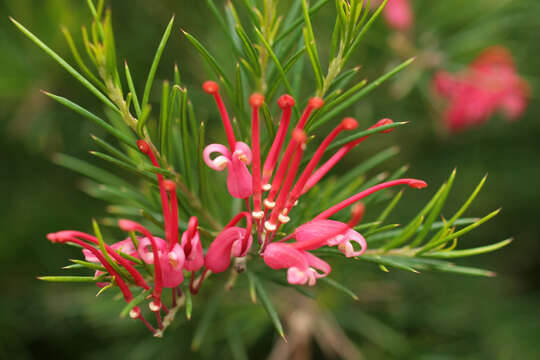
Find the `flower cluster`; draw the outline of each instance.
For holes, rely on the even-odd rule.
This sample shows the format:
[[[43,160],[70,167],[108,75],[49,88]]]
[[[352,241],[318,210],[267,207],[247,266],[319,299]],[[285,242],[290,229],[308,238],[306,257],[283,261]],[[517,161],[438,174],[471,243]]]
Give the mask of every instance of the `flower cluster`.
[[[109,246],[101,238],[77,231],[62,231],[46,236],[51,242],[81,245],[86,262],[98,264],[103,268],[95,272],[101,286],[118,285],[127,304],[134,300],[130,286],[137,286],[148,292],[149,309],[156,314],[157,330],[144,317],[140,307],[134,305],[130,312],[132,318],[139,319],[157,336],[165,327],[161,314],[175,313],[164,304],[163,289],[172,289],[172,308],[176,307],[184,277],[190,273],[189,292],[196,294],[207,275],[227,271],[234,257],[240,262],[246,260],[256,237],[259,247],[258,253],[270,269],[287,269],[287,279],[290,284],[315,284],[317,278],[327,276],[331,271],[330,265],[310,252],[325,246],[336,247],[347,257],[361,256],[368,247],[363,236],[354,229],[364,214],[364,207],[360,200],[373,193],[386,188],[403,184],[415,188],[423,188],[427,183],[414,179],[399,179],[379,184],[356,194],[330,207],[284,236],[277,231],[289,221],[301,196],[317,184],[332,167],[367,136],[348,142],[319,166],[327,149],[340,133],[357,129],[358,123],[352,118],[345,118],[322,141],[303,169],[301,165],[306,148],[307,137],[304,129],[313,111],[324,106],[324,101],[317,97],[311,98],[293,129],[289,129],[295,100],[289,95],[280,96],[278,103],[282,113],[278,129],[264,158],[261,152],[260,123],[260,109],[265,104],[262,94],[253,94],[249,100],[252,110],[251,145],[237,141],[227,110],[221,97],[217,83],[208,80],[202,88],[215,97],[229,145],[211,144],[204,149],[203,158],[209,167],[218,171],[227,171],[227,187],[231,197],[245,200],[245,209],[232,218],[205,250],[201,241],[197,217],[193,216],[189,219],[187,228],[180,236],[177,191],[175,182],[156,171],[164,225],[164,239],[153,235],[146,227],[134,221],[123,219],[118,221],[119,228],[129,233],[129,237]],[[147,156],[154,167],[161,168],[151,144],[140,139],[137,144],[140,151]],[[352,215],[347,223],[329,219],[335,214],[352,205]],[[370,128],[392,124],[391,119],[382,119]],[[143,269],[149,274],[145,277],[140,273]],[[387,132],[392,129],[382,128],[379,132]],[[239,226],[241,220],[245,220],[245,227]]]
[[[444,116],[445,123],[449,130],[456,132],[485,123],[496,111],[502,111],[507,119],[516,120],[526,109],[529,90],[528,84],[517,74],[515,64],[509,51],[501,46],[495,46],[485,50],[472,62],[466,70],[456,74],[451,74],[445,71],[440,71],[436,73],[433,81],[436,92],[448,100],[448,107]]]
[[[318,183],[331,168],[358,144],[365,140],[368,136],[346,143],[324,163],[318,166],[329,146],[341,132],[355,130],[358,125],[354,118],[346,118],[327,135],[316,150],[305,167],[300,170],[306,146],[306,136],[304,129],[313,111],[323,106],[325,101],[317,97],[311,98],[291,133],[289,141],[285,146],[285,141],[289,128],[292,110],[295,100],[288,94],[283,95],[277,100],[282,112],[279,126],[263,164],[261,155],[259,111],[264,102],[264,97],[260,94],[254,94],[249,98],[252,109],[251,149],[247,144],[237,141],[217,83],[209,81],[203,84],[203,89],[215,98],[227,137],[229,148],[220,144],[209,144],[204,151],[204,159],[208,166],[218,171],[227,170],[227,184],[229,192],[233,197],[244,199],[255,224],[257,237],[260,248],[259,252],[268,266],[273,269],[287,269],[287,278],[289,283],[314,285],[317,278],[327,276],[332,269],[329,264],[309,252],[325,246],[335,246],[348,257],[361,255],[367,248],[366,239],[352,228],[362,219],[363,207],[359,201],[370,194],[385,188],[402,184],[415,188],[422,188],[427,185],[424,181],[413,179],[400,179],[380,184],[363,191],[323,211],[313,219],[296,228],[291,234],[275,241],[279,228],[290,221],[291,212],[298,202],[301,196]],[[356,203],[353,209],[351,219],[347,224],[329,219],[334,214]],[[393,123],[390,119],[382,119],[371,127],[374,128]],[[217,157],[211,159],[211,153],[220,153]],[[251,164],[251,174],[246,167]],[[388,132],[389,128],[380,132]]]

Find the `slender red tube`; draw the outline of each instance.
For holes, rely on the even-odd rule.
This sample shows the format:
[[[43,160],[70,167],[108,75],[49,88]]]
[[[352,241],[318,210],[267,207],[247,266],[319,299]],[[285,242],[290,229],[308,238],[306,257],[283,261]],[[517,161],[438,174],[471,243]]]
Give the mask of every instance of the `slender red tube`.
[[[83,241],[74,237],[66,237],[61,239],[53,240],[51,241],[67,242],[71,242],[76,244],[92,252],[93,254],[114,278],[124,297],[125,301],[129,303],[133,298],[132,294],[128,287],[120,275],[107,261],[100,251]]]
[[[104,243],[107,253],[117,261],[120,265],[126,269],[133,278],[136,284],[146,290],[150,288],[142,276],[131,264],[128,260],[124,258],[113,249],[108,244]],[[97,245],[99,245],[99,240],[95,237],[86,233],[78,231],[70,231],[62,231],[56,234],[60,235],[65,234],[67,236],[74,237],[78,237]]]
[[[291,139],[280,162],[267,197],[265,201],[265,206],[268,208],[273,208],[274,200],[280,188],[296,146],[294,139]],[[303,129],[310,115],[314,109],[317,109],[323,106],[324,102],[321,98],[315,97],[310,99],[304,111],[295,128],[301,130]]]
[[[322,142],[311,159],[293,188],[290,193],[290,195],[285,206],[286,209],[290,209],[299,198],[306,183],[328,147],[337,136],[344,130],[352,130],[356,128],[358,124],[356,120],[352,118],[344,118],[340,124],[333,129],[330,133]]]
[[[264,95],[256,93],[252,95],[249,100],[252,107],[252,175],[253,197],[253,217],[259,220],[264,216],[264,212],[262,212],[262,190],[261,167],[260,140],[259,108],[264,104]]]
[[[306,193],[310,189],[315,185],[325,176],[327,172],[331,169],[351,150],[357,145],[367,139],[367,138],[372,135],[368,135],[361,138],[352,141],[348,143],[343,146],[329,159],[314,172],[309,178],[302,190],[302,194]],[[385,118],[380,120],[375,124],[367,129],[372,129],[378,127],[391,124],[394,121]],[[392,131],[394,129],[388,129],[380,132],[387,133]]]
[[[333,215],[348,206],[371,194],[386,188],[392,187],[393,186],[405,184],[411,187],[420,189],[426,187],[427,183],[421,180],[415,179],[405,178],[407,179],[401,179],[385,182],[372,187],[354,195],[343,201],[331,207],[317,215],[314,219],[325,219]]]
[[[282,148],[287,132],[290,121],[292,111],[295,101],[293,97],[287,94],[284,94],[278,100],[278,105],[282,110],[282,115],[279,127],[270,149],[263,167],[262,183],[266,191],[268,190],[270,178],[275,168],[276,163]]]
[[[154,257],[154,277],[155,281],[153,293],[154,302],[156,302],[159,304],[159,308],[161,308],[161,296],[163,283],[162,280],[162,275],[160,259],[159,253],[159,249],[153,236],[146,228],[139,224],[133,221],[121,219],[118,222],[119,227],[125,231],[136,231],[141,233],[150,240],[151,245]]]
[[[173,180],[164,180],[163,184],[166,191],[168,192],[170,201],[170,208],[171,212],[170,217],[170,238],[168,239],[169,245],[169,252],[178,242],[179,237],[178,216],[178,202],[176,192],[176,186]]]
[[[266,230],[270,232],[277,230],[277,222],[279,219],[282,224],[288,221],[287,214],[283,212],[286,201],[300,165],[306,140],[306,135],[302,130],[296,129],[295,130],[292,135],[296,145],[294,158],[289,169],[283,185],[277,198],[275,207],[273,208],[269,219],[265,225]],[[280,215],[285,218],[281,222]]]
[[[230,119],[224,103],[220,95],[219,91],[219,87],[217,83],[213,81],[205,81],[202,87],[205,92],[214,96],[218,109],[220,113],[225,130],[230,148],[231,153],[235,151],[236,140]]]
[[[169,202],[166,191],[164,187],[164,179],[162,175],[158,173],[156,173],[162,205],[166,238],[166,239],[170,239],[171,235],[170,213]],[[137,140],[137,146],[141,152],[149,157],[154,167],[160,168],[160,166],[155,155],[146,141],[142,140]]]

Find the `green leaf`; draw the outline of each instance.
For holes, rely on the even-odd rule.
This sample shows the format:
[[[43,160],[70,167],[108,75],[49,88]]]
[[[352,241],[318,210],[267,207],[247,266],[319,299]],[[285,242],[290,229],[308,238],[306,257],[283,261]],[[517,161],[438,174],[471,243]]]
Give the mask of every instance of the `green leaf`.
[[[427,235],[431,229],[431,226],[438,217],[445,203],[454,181],[456,173],[456,169],[454,169],[451,174],[446,184],[443,185],[444,189],[433,207],[427,218],[422,230],[419,233],[415,239],[411,242],[410,246],[414,247],[418,246]]]
[[[190,289],[186,286],[184,289],[183,293],[185,297],[185,310],[186,318],[187,320],[191,320],[192,314],[193,304],[192,297]],[[194,274],[190,275],[193,276],[193,275]]]
[[[443,251],[427,253],[422,256],[433,258],[444,259],[464,257],[477,255],[491,252],[503,248],[509,244],[514,240],[511,238],[499,242],[494,244],[468,249],[461,250]]]
[[[269,55],[273,61],[279,73],[287,91],[287,92],[292,93],[292,90],[289,82],[286,75],[285,71],[281,65],[280,61],[279,60],[272,49],[270,45],[266,40],[261,32],[257,29],[255,29],[255,31],[257,35],[268,52]]]
[[[101,280],[102,279],[91,276],[41,276],[37,278],[37,279],[48,282],[75,282],[94,283]]]
[[[43,91],[43,93],[59,103],[69,108],[79,114],[88,119],[114,136],[127,145],[134,149],[138,150],[135,144],[130,137],[120,131],[112,126],[102,119],[80,106],[63,97],[55,95],[51,93]]]
[[[250,271],[246,271],[247,275],[251,280],[254,284],[257,295],[261,303],[266,311],[279,335],[285,340],[285,337],[282,324],[276,311],[267,293],[259,279]]]
[[[392,77],[404,69],[413,62],[416,58],[412,58],[407,60],[367,85],[354,95],[339,105],[334,109],[323,116],[314,124],[310,130],[314,130],[325,123],[331,119],[336,117],[343,111],[348,108],[353,104]]]
[[[107,90],[105,86],[102,81],[97,78],[89,69],[84,62],[74,42],[70,32],[66,27],[62,26],[61,30],[72,53],[73,57],[78,65],[88,78],[92,81],[98,86],[101,91],[106,92]]]
[[[13,24],[26,36],[51,57],[58,63],[76,79],[91,92],[110,108],[119,113],[119,109],[98,89],[82,75],[70,65],[62,58],[55,52],[51,49],[32,33],[21,24],[15,20],[13,18],[9,17]]]
[[[295,30],[299,28],[299,27],[305,20],[305,18],[297,17],[290,17],[291,20],[295,18],[296,20],[289,26],[275,39],[274,44],[276,44],[282,40],[289,37],[288,36],[288,35]],[[308,16],[314,15],[313,14],[315,13],[326,4],[329,0],[322,0],[313,5],[310,9],[309,7]]]
[[[159,44],[152,63],[145,85],[144,90],[142,101],[141,108],[144,109],[148,103],[151,89],[159,62],[171,32],[175,17],[173,16],[169,22],[167,27],[165,31]]]
[[[386,244],[381,248],[385,251],[388,251],[402,245],[408,241],[418,230],[422,224],[424,219],[424,215],[422,215],[415,218],[403,231],[400,236],[397,237]]]
[[[383,223],[395,207],[400,200],[403,194],[403,189],[396,194],[387,206],[376,219],[376,223],[372,226],[367,229],[366,236],[371,235],[373,234],[376,229],[379,230],[378,225]]]
[[[474,200],[484,185],[487,178],[487,173],[481,180],[473,192],[463,205],[454,215],[448,222],[451,225],[463,214]]]
[[[437,239],[437,238],[430,240],[422,249],[418,251],[417,255],[420,255],[426,252],[461,236],[469,232],[482,224],[486,222],[495,216],[499,213],[501,209],[497,209],[474,223],[448,236],[445,236]]]
[[[100,168],[90,164],[82,160],[63,154],[56,154],[53,158],[53,162],[59,165],[67,168],[71,170],[79,173],[87,177],[95,180],[101,183],[111,184],[120,186],[125,184],[125,181],[118,177]]]
[[[383,1],[367,22],[364,25],[361,30],[356,36],[353,41],[348,47],[343,58],[344,65],[348,60],[354,50],[359,43],[363,36],[371,26],[378,17],[386,5],[389,0],[383,0]]]
[[[124,64],[125,74],[129,90],[132,95],[133,104],[137,117],[140,119],[142,115],[142,111],[140,105],[134,85],[133,80],[127,61],[125,61]]]
[[[357,295],[351,290],[342,284],[337,282],[330,278],[324,277],[319,279],[320,281],[324,282],[337,289],[352,297],[353,299],[358,301],[359,299]]]
[[[221,300],[224,290],[220,289],[213,294],[207,305],[195,331],[191,345],[191,349],[194,351],[198,350],[202,344],[210,327],[212,324]]]
[[[160,152],[165,158],[169,160],[168,142],[170,137],[172,121],[170,121],[169,114],[169,98],[170,90],[169,83],[166,79],[165,81],[163,81],[161,102],[160,115]],[[176,92],[173,93],[176,94]]]
[[[420,272],[408,264],[401,262],[399,258],[395,258],[387,256],[375,255],[368,255],[364,254],[364,255],[357,257],[357,259],[361,260],[375,263],[380,265],[394,267],[403,270],[409,271],[414,273],[418,273]]]
[[[183,33],[186,37],[195,47],[198,51],[202,57],[211,68],[214,72],[216,76],[220,78],[223,82],[228,93],[230,96],[232,93],[232,89],[230,81],[227,78],[224,71],[218,63],[217,61],[211,54],[198,40],[188,33],[186,31],[182,30]]]
[[[77,265],[81,267],[88,268],[92,270],[102,271],[105,272],[107,271],[105,267],[101,265],[95,263],[74,259],[70,259],[70,261]],[[68,269],[72,268],[73,265],[72,265],[62,268],[64,269]]]
[[[120,317],[123,318],[135,307],[145,300],[152,290],[153,289],[149,289],[142,292],[136,296],[128,303],[123,308],[120,313]]]

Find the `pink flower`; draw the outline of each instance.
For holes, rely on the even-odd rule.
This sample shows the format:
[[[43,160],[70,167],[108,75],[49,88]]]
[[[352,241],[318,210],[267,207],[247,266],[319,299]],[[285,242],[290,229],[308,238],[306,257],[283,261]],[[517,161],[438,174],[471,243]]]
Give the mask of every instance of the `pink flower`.
[[[294,232],[294,236],[299,243],[307,242],[311,239],[318,237],[324,238],[324,241],[327,246],[337,246],[340,251],[344,253],[346,257],[353,257],[362,255],[368,247],[366,241],[362,235],[344,223],[337,221],[325,219],[320,219],[318,220],[313,220],[296,228]],[[353,245],[351,242],[357,243],[360,248],[359,250],[355,250]]]
[[[208,249],[205,259],[205,267],[214,273],[219,273],[224,271],[229,267],[231,260],[231,256],[236,257],[245,257],[252,244],[252,237],[251,233],[252,227],[251,215],[245,211],[236,215],[214,240]],[[235,226],[242,218],[246,218],[247,225],[246,228]]]
[[[211,169],[219,171],[228,170],[227,185],[230,194],[236,198],[248,198],[252,193],[252,178],[246,166],[250,164],[252,155],[248,145],[239,141],[235,143],[234,151],[231,153],[228,148],[220,144],[210,144],[204,149],[203,156],[205,162]],[[211,159],[210,154],[218,153],[221,155]]]
[[[198,219],[194,216],[190,218],[188,225],[188,229],[182,234],[181,241],[181,245],[185,254],[185,258],[184,269],[188,271],[196,271],[200,269],[204,264],[204,258],[202,246],[199,233],[197,229],[198,223]]]
[[[455,132],[464,130],[470,127],[482,124],[498,110],[502,111],[508,120],[516,120],[526,109],[529,90],[528,84],[517,74],[511,54],[503,47],[496,46],[487,49],[470,64],[466,70],[456,74],[440,71],[435,74],[433,82],[435,91],[448,100],[449,104],[444,116],[445,123],[449,130]]]
[[[330,265],[321,259],[313,255],[306,251],[297,250],[289,244],[283,243],[271,243],[266,248],[263,254],[263,259],[268,266],[273,269],[287,269],[287,281],[291,284],[295,284],[302,285],[307,284],[311,286],[315,285],[316,279],[327,276],[331,271]]]
[[[409,0],[388,0],[388,1],[383,11],[383,15],[388,25],[392,28],[399,31],[405,31],[410,29],[412,25],[414,20],[414,16]]]
[[[233,129],[225,106],[219,92],[219,88],[218,84],[212,81],[208,81],[203,84],[203,90],[209,94],[213,95],[219,109],[229,144],[229,149],[220,144],[212,144],[207,146],[203,153],[204,159],[207,165],[214,170],[221,171],[227,168],[228,172],[227,185],[230,193],[233,197],[240,198],[248,198],[252,193],[252,179],[247,167],[251,162],[252,155],[249,146],[245,143],[236,141]],[[209,158],[212,153],[222,154],[214,159]]]

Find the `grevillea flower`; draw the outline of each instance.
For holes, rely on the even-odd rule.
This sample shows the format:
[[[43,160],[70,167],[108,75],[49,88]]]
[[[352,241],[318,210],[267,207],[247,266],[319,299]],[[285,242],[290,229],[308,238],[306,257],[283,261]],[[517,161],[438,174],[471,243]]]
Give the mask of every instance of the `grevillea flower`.
[[[268,266],[274,269],[288,268],[287,279],[290,284],[304,284],[313,285],[317,278],[326,276],[332,270],[328,264],[308,252],[326,246],[335,246],[348,257],[359,256],[368,248],[364,237],[353,229],[363,216],[364,210],[363,205],[356,205],[353,209],[353,214],[350,221],[346,224],[341,222],[327,219],[329,217],[373,193],[389,187],[404,184],[414,188],[423,188],[428,185],[423,181],[415,179],[400,179],[379,184],[363,191],[323,211],[312,220],[296,228],[292,234],[282,239],[284,241],[295,238],[297,242],[291,243],[270,243],[263,252],[263,259]],[[357,243],[360,249],[356,250],[351,242]],[[325,270],[319,273],[314,269]]]
[[[435,74],[433,82],[435,91],[448,100],[448,107],[444,115],[444,122],[449,130],[455,132],[464,130],[470,127],[482,124],[497,111],[502,111],[506,118],[510,120],[515,120],[521,116],[526,109],[529,92],[528,84],[518,75],[510,52],[502,47],[496,46],[487,49],[482,53],[470,64],[466,70],[456,74],[440,71]]]
[[[268,245],[262,256],[266,264],[273,269],[287,269],[287,281],[291,284],[295,284],[302,285],[306,284],[312,286],[316,284],[316,279],[327,276],[331,271],[330,265],[321,259],[313,255],[306,251],[298,250],[293,247],[290,244],[275,242]]]
[[[388,1],[383,11],[383,15],[385,20],[390,27],[396,30],[401,31],[405,31],[410,29],[413,24],[414,19],[414,15],[409,0],[388,0]]]
[[[219,273],[224,271],[229,267],[231,260],[231,256],[236,257],[245,257],[252,244],[252,224],[251,215],[246,212],[241,212],[231,220],[214,240],[208,249],[205,259],[205,267],[214,273]],[[235,225],[244,217],[247,223],[246,228],[239,227]]]
[[[221,171],[227,168],[228,172],[227,184],[229,192],[233,197],[240,198],[248,198],[252,193],[252,178],[247,167],[251,162],[252,156],[251,151],[248,145],[242,142],[236,141],[228,113],[219,93],[219,89],[218,84],[212,81],[208,81],[203,84],[204,91],[214,96],[221,116],[229,144],[229,148],[219,144],[210,144],[204,149],[203,156],[205,163],[214,170]],[[220,155],[212,159],[210,155],[214,153],[219,153]]]
[[[196,271],[200,269],[204,264],[204,258],[202,245],[200,239],[200,235],[197,229],[198,223],[198,219],[194,216],[190,218],[188,225],[188,229],[182,234],[181,241],[181,245],[185,254],[185,258],[184,269],[188,271]]]

